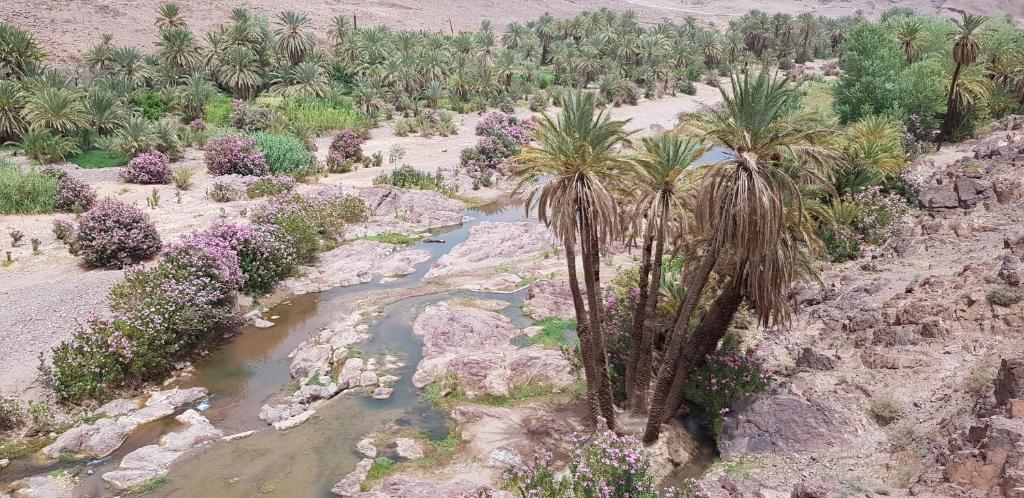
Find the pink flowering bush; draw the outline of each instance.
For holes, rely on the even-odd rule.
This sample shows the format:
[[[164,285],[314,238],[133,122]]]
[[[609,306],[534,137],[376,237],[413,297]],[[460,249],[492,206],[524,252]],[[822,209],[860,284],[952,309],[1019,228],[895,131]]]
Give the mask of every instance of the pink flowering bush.
[[[154,257],[161,249],[161,242],[155,227],[148,216],[139,209],[112,198],[105,198],[80,217],[74,241],[74,245],[81,254],[86,264],[92,267],[124,268]]]
[[[240,291],[252,295],[262,295],[270,293],[276,284],[295,270],[295,256],[291,241],[284,232],[275,226],[263,224],[238,224],[225,221],[214,225],[203,231],[182,237],[182,245],[201,247],[224,247],[235,253],[238,270],[242,276]]]
[[[225,136],[206,141],[204,160],[210,173],[214,175],[221,175],[232,174],[262,176],[270,173],[270,168],[264,155],[258,148],[252,139],[229,136]]]
[[[493,111],[484,116],[476,126],[476,134],[481,137],[475,146],[463,150],[460,155],[460,161],[463,168],[474,178],[488,177],[496,173],[506,173],[509,159],[518,154],[521,146],[530,143],[529,137],[533,124],[530,120],[520,121],[514,116],[497,111]]]
[[[749,350],[745,352],[729,351],[720,351],[705,358],[705,364],[695,372],[693,379],[686,390],[687,397],[700,408],[717,441],[721,438],[723,431],[723,416],[727,414],[732,403],[748,395],[765,392],[772,382],[772,376],[754,351]]]
[[[138,155],[130,161],[128,165],[120,172],[120,176],[125,182],[139,184],[167,184],[171,182],[172,170],[170,164],[170,160],[164,153],[157,151],[143,153]]]
[[[337,173],[350,171],[354,163],[362,161],[363,157],[362,145],[365,141],[357,133],[351,130],[342,130],[333,138],[328,150],[327,159],[327,166],[329,171]]]
[[[537,453],[532,463],[523,463],[510,466],[504,472],[504,487],[522,498],[561,498],[569,496],[580,498],[669,498],[676,496],[676,490],[670,489],[663,492],[656,490],[654,477],[650,473],[650,461],[640,441],[631,435],[619,435],[604,429],[593,434],[578,433],[569,437],[572,449],[566,475],[560,477],[556,476],[551,454],[543,451]]]
[[[281,230],[291,241],[296,260],[300,263],[312,262],[317,253],[336,246],[342,239],[345,224],[365,220],[366,216],[365,204],[363,200],[342,190],[324,188],[308,194],[294,194],[277,197],[269,200],[258,207],[252,218],[253,223],[272,225]]]
[[[86,211],[92,208],[95,204],[97,195],[94,189],[83,181],[68,175],[64,175],[58,180],[55,206],[59,211],[79,213]]]
[[[837,200],[829,207],[830,211],[829,222],[819,225],[819,234],[831,261],[842,262],[856,259],[862,256],[866,246],[875,246],[883,244],[891,238],[899,235],[901,227],[900,220],[910,211],[906,201],[901,195],[894,193],[884,193],[881,186],[873,186],[861,190],[854,194],[848,194]],[[911,194],[913,186],[908,183],[907,190]]]

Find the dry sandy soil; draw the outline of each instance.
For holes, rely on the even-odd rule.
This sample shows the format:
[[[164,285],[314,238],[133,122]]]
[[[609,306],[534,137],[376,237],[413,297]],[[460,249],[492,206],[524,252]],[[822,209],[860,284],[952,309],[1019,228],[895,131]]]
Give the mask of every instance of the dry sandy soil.
[[[336,15],[356,15],[359,25],[384,24],[398,28],[434,30],[449,30],[449,21],[454,30],[475,29],[483,19],[490,20],[498,30],[511,22],[533,20],[546,11],[557,17],[568,17],[583,11],[607,8],[620,11],[633,9],[644,22],[655,22],[665,18],[677,20],[692,16],[721,25],[753,8],[769,12],[799,13],[808,11],[830,16],[850,14],[859,9],[869,16],[876,17],[889,8],[896,6],[910,7],[925,13],[949,13],[948,7],[989,14],[1010,14],[1018,18],[1024,17],[1024,2],[1017,0],[651,0],[388,0],[322,0],[311,2],[300,0],[230,0],[226,1],[178,0],[192,28],[200,34],[227,20],[232,7],[243,6],[272,15],[285,9],[308,12],[322,41],[331,20]],[[106,31],[114,34],[116,43],[146,47],[151,47],[158,31],[153,24],[156,7],[166,0],[0,0],[0,20],[27,28],[42,40],[47,50],[61,59],[74,60]]]
[[[38,357],[69,337],[90,314],[105,311],[107,291],[124,275],[120,270],[86,270],[55,238],[51,230],[52,219],[71,217],[66,214],[24,216],[0,215],[0,234],[17,228],[26,234],[25,239],[39,238],[42,243],[40,254],[33,254],[27,241],[11,250],[14,264],[0,270],[0,359],[0,394],[21,399],[43,399],[47,392],[37,378]],[[239,218],[243,209],[252,209],[260,200],[214,203],[204,194],[214,179],[205,172],[201,151],[189,149],[183,163],[196,168],[195,186],[182,194],[180,204],[176,199],[173,186],[157,186],[161,199],[156,210],[146,208],[146,200],[154,186],[124,184],[117,176],[118,168],[83,170],[71,164],[61,165],[97,189],[101,196],[112,196],[145,209],[153,219],[165,243],[174,242],[183,234],[208,226],[222,218]],[[424,138],[416,136],[396,137],[390,125],[375,129],[363,148],[366,153],[384,152],[397,145],[407,150],[402,162],[424,171],[434,172],[439,168],[450,169],[458,165],[460,150],[477,142],[474,131],[479,115],[458,116],[459,134],[447,137]],[[642,134],[650,132],[653,125],[671,127],[677,113],[696,110],[701,102],[712,103],[719,99],[719,90],[698,83],[698,94],[641,102],[638,106],[615,108],[612,112],[617,119],[630,119],[630,127]],[[381,168],[363,169],[344,174],[332,174],[315,185],[299,185],[303,189],[315,189],[323,185],[370,186],[375,176],[394,167],[387,164]],[[463,195],[484,199],[493,198],[502,193],[485,189],[475,192],[462,187]],[[324,160],[330,136],[318,140],[318,155]]]

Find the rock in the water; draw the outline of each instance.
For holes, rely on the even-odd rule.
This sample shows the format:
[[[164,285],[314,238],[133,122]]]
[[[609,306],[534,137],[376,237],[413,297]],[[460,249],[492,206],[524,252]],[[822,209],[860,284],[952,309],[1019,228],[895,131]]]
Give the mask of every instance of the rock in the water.
[[[139,402],[133,399],[116,399],[106,403],[96,410],[94,413],[98,415],[102,415],[110,417],[115,417],[129,414],[139,409]]]
[[[358,452],[368,458],[375,458],[377,455],[377,449],[373,442],[373,440],[368,438],[364,438],[358,442],[356,448]]]
[[[185,451],[202,444],[214,441],[224,436],[223,432],[212,425],[207,418],[195,411],[190,409],[175,418],[179,422],[189,426],[182,431],[166,434],[161,439],[161,445],[170,450],[177,451]]]
[[[116,470],[102,474],[102,479],[114,487],[120,489],[125,489],[141,485],[162,474],[152,470]]]
[[[407,498],[423,498],[456,497],[465,496],[477,490],[480,486],[463,480],[440,482],[405,476],[394,476],[385,479],[375,486],[373,491],[361,493],[355,496],[359,498],[392,498],[396,497]]]
[[[551,246],[551,238],[547,229],[542,225],[530,222],[521,222],[509,223],[484,221],[471,229],[467,240],[453,247],[450,252],[438,259],[423,278],[428,279],[459,273],[465,273],[482,270],[516,262],[525,257],[531,256]]]
[[[43,449],[43,453],[54,458],[65,452],[87,455],[92,458],[102,458],[108,455],[121,446],[127,437],[139,423],[124,419],[115,420],[107,418],[102,418],[93,423],[75,427],[63,433],[51,444]]]
[[[372,397],[375,399],[381,400],[390,398],[393,392],[393,388],[380,387],[373,390]]]
[[[406,249],[400,246],[367,240],[356,240],[318,255],[318,267],[306,272],[303,276],[286,279],[281,285],[297,293],[320,292],[334,287],[354,285],[369,282],[375,277],[389,277],[405,275],[416,271],[415,266],[430,259],[430,252],[417,249]]]
[[[364,199],[367,209],[371,214],[370,224],[380,226],[382,230],[405,233],[420,233],[430,229],[456,225],[468,220],[462,213],[463,204],[435,191],[427,190],[402,189],[390,186],[382,185],[359,190],[359,195]]]
[[[166,404],[174,408],[178,408],[187,404],[195,402],[208,395],[207,389],[200,387],[195,387],[184,389],[176,388],[152,393],[146,402],[147,407],[160,403]]]
[[[863,415],[843,409],[839,404],[829,399],[807,399],[790,395],[756,395],[745,398],[734,404],[731,412],[724,419],[724,436],[718,444],[723,457],[744,453],[807,454],[831,451],[839,451],[845,454],[855,454],[859,452],[874,452],[877,444],[884,439],[877,426],[866,419]]]
[[[409,438],[397,438],[395,441],[397,455],[408,460],[416,460],[422,458],[424,455],[424,451],[421,445],[416,441]]]
[[[343,478],[331,488],[331,493],[338,496],[349,497],[357,495],[360,491],[361,485],[366,479],[373,462],[370,458],[365,458],[359,462],[354,470]]]
[[[297,426],[309,419],[315,412],[315,410],[309,409],[299,414],[272,424],[276,430],[286,430]]]

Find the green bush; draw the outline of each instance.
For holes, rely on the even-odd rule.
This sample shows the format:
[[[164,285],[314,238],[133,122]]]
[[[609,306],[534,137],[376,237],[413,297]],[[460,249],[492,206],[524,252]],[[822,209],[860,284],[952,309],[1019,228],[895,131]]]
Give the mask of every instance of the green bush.
[[[1022,293],[1009,288],[998,288],[992,290],[987,293],[987,298],[988,302],[994,305],[1005,307],[1011,306],[1021,301],[1022,297]]]
[[[328,131],[346,129],[354,129],[360,127],[364,120],[362,115],[350,102],[343,100],[317,99],[285,99],[282,103],[281,112],[288,120],[296,125],[309,129],[317,133],[323,133]]]
[[[305,144],[291,136],[266,133],[256,133],[251,136],[256,145],[263,153],[272,173],[289,175],[297,179],[309,177],[319,172],[316,157],[306,149]]]
[[[907,65],[898,43],[890,31],[883,26],[863,22],[854,31],[843,45],[843,53],[839,60],[840,67],[843,71],[834,90],[834,105],[836,113],[843,124],[860,120],[864,116],[884,112],[893,106],[893,87],[903,67]]]
[[[203,121],[209,125],[218,126],[222,126],[227,125],[233,110],[233,106],[232,99],[225,95],[221,94],[207,102],[204,106]]]
[[[0,214],[24,214],[47,213],[53,212],[56,208],[55,203],[57,192],[58,177],[41,173],[34,169],[27,171],[0,158]]]
[[[730,404],[747,395],[765,392],[768,388],[772,378],[759,359],[750,352],[741,353],[726,351],[720,351],[710,356],[705,363],[695,374],[691,383],[686,390],[687,397],[695,403],[703,413],[705,420],[711,427],[716,440],[720,439],[723,433],[723,415],[728,413]]]
[[[319,252],[335,247],[342,239],[345,224],[365,220],[366,216],[365,202],[360,198],[350,195],[340,190],[322,189],[310,194],[294,194],[271,199],[259,207],[252,218],[253,222],[277,226],[291,241],[297,262],[306,263],[313,261]]]
[[[376,185],[384,184],[404,188],[424,190],[434,190],[446,195],[450,196],[455,194],[457,190],[446,185],[444,179],[443,175],[440,170],[433,174],[420,171],[408,165],[404,165],[389,172],[383,173],[374,178],[373,183]]]
[[[152,90],[148,90],[137,93],[133,99],[133,104],[138,107],[142,116],[150,120],[157,120],[163,118],[167,111],[167,106],[160,94]]]
[[[80,153],[70,158],[69,161],[84,169],[96,169],[122,166],[128,163],[131,158],[126,155],[113,151],[107,151],[95,149],[91,149]]]

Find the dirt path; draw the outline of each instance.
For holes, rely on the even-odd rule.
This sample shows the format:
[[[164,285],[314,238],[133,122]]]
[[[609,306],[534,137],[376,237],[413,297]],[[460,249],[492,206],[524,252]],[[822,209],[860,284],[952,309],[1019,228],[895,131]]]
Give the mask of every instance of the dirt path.
[[[104,313],[107,291],[123,276],[120,270],[85,270],[53,235],[51,228],[54,219],[70,217],[65,214],[23,216],[0,216],[0,231],[20,230],[26,234],[25,239],[38,238],[42,244],[39,254],[33,254],[27,241],[11,250],[14,264],[0,269],[0,358],[0,394],[24,400],[43,400],[50,394],[38,377],[39,354],[48,354],[52,347],[67,339],[91,313]],[[71,165],[73,172],[96,188],[101,196],[109,195],[144,208],[153,219],[164,242],[174,242],[183,234],[208,226],[221,218],[238,219],[244,210],[251,210],[260,200],[214,203],[205,194],[214,179],[205,172],[200,151],[189,149],[183,162],[197,169],[193,189],[183,193],[179,204],[172,186],[156,186],[161,199],[156,210],[146,208],[146,199],[155,187],[123,184],[117,177],[118,168],[99,170],[83,170]],[[406,150],[405,158],[394,165],[330,175],[315,185],[302,185],[301,189],[314,189],[321,185],[370,186],[374,176],[405,163],[424,171],[456,167],[461,149],[472,145],[477,141],[474,131],[479,115],[458,115],[459,133],[455,136],[427,138],[414,136],[396,137],[390,125],[375,130],[363,149],[369,154],[380,151],[386,156],[392,146],[398,145]],[[715,88],[697,84],[698,92],[696,96],[681,96],[642,102],[638,106],[616,108],[611,111],[619,119],[632,119],[631,124],[641,134],[651,132],[651,124],[669,128],[678,112],[695,110],[701,102],[714,102],[719,94]],[[487,199],[502,193],[484,190],[460,192],[464,195]],[[318,156],[325,157],[330,139],[329,135],[318,140]]]

